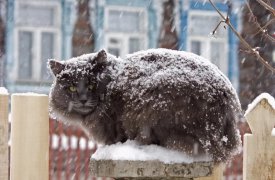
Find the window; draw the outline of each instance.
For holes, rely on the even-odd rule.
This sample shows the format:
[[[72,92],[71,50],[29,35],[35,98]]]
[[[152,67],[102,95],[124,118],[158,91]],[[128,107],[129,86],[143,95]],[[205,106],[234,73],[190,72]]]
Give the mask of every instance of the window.
[[[18,63],[20,68],[18,68],[18,76],[24,79],[28,79],[32,77],[32,47],[33,37],[31,32],[25,31],[20,31],[19,34],[19,42],[18,47],[19,45],[19,50],[20,58],[17,60],[19,61]]]
[[[225,74],[227,74],[228,62],[227,55],[228,31],[221,27],[216,31],[215,37],[211,35],[212,32],[219,22],[220,20],[219,16],[216,13],[199,11],[192,11],[189,16],[188,23],[188,41],[187,46],[188,50],[194,53],[202,56],[208,59],[213,63],[217,65]]]
[[[19,25],[27,26],[44,27],[49,27],[54,26],[54,8],[52,7],[36,6],[28,4],[24,4],[20,3],[19,6],[18,12],[17,23]]]
[[[106,10],[105,33],[105,43],[108,51],[114,55],[123,57],[127,54],[135,52],[142,49],[146,48],[146,26],[147,28],[146,21],[146,13],[144,9],[140,8],[132,8],[128,7],[124,9],[120,7],[107,7]]]
[[[108,25],[109,28],[108,29],[109,31],[120,32],[125,32],[129,33],[134,32],[138,32],[142,30],[140,21],[142,21],[142,19],[143,13],[135,12],[131,12],[114,10],[110,10],[109,12]]]
[[[16,53],[15,57],[16,61],[16,68],[17,80],[22,81],[50,81],[50,76],[47,69],[47,61],[52,58],[59,59],[60,57],[60,16],[61,18],[59,3],[47,2],[42,2],[38,3],[35,1],[29,1],[25,2],[17,2],[16,6],[15,19],[15,47]]]

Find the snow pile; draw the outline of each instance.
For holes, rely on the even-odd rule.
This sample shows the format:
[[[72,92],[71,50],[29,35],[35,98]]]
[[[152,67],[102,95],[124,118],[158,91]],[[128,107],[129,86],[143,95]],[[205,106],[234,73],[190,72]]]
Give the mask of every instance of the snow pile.
[[[8,92],[6,88],[2,87],[0,87],[0,94],[7,95],[8,95]]]
[[[168,164],[175,163],[189,163],[201,161],[210,161],[211,159],[210,157],[206,156],[195,157],[195,158],[188,155],[184,153],[178,151],[172,150],[162,147],[155,145],[140,145],[135,141],[128,140],[127,142],[123,143],[118,143],[113,145],[103,146],[99,147],[96,152],[92,155],[92,158],[98,160],[125,160],[140,161],[157,160]]]
[[[266,99],[270,105],[271,105],[274,110],[275,108],[275,101],[274,96],[273,98],[270,94],[266,93],[263,93],[261,94],[257,97],[255,98],[251,104],[249,104],[247,109],[245,113],[245,116],[253,110],[261,100]]]

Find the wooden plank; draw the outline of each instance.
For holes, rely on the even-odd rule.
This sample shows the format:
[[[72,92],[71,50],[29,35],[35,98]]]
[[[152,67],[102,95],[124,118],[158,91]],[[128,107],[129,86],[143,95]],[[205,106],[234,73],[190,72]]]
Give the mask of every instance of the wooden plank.
[[[11,100],[11,116],[12,120],[11,127],[11,180],[49,180],[49,128],[48,97],[45,95],[32,94],[28,93],[26,94],[13,94]]]
[[[225,168],[224,164],[220,164],[216,166],[215,165],[212,175],[211,175],[207,177],[203,177],[193,179],[195,180],[222,180],[223,178],[223,176],[224,166]]]
[[[7,94],[0,94],[0,179],[3,180],[7,180],[9,179],[8,174],[9,176],[9,161],[8,142],[8,134],[9,132],[8,127],[9,129],[8,120],[8,111],[9,99],[9,95]]]
[[[93,176],[100,177],[111,177],[117,179],[124,179],[122,178],[130,179],[162,179],[192,179],[196,177],[201,177],[210,176],[212,172],[213,168],[213,162],[197,162],[189,164],[175,163],[177,164],[166,164],[162,162],[158,161],[135,161],[113,160],[115,161],[109,160],[99,160],[91,159],[90,164],[91,162],[91,171]]]
[[[275,112],[266,99],[262,99],[256,106],[246,117],[250,127],[252,131],[252,134],[245,134],[244,139],[244,154],[243,165],[243,180],[271,180],[275,179],[275,166],[274,162],[275,154],[275,137],[271,136],[271,132],[274,126],[275,122]]]

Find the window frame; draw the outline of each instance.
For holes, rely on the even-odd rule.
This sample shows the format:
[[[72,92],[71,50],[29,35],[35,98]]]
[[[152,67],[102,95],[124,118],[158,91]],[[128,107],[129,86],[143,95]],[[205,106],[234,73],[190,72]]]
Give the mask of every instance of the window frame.
[[[35,1],[15,1],[15,19],[18,17],[19,8],[21,4],[33,6],[45,7],[49,7],[54,9],[54,14],[56,15],[54,19],[54,25],[52,26],[46,27],[26,25],[27,26],[19,25],[15,21],[14,30],[14,60],[15,58],[14,79],[18,82],[49,82],[52,80],[45,80],[42,78],[41,63],[44,61],[41,59],[42,41],[42,33],[46,32],[47,33],[53,33],[54,37],[54,43],[53,54],[55,59],[60,59],[61,55],[61,7],[60,3],[56,2],[42,1],[39,2]],[[32,63],[32,77],[29,79],[21,79],[19,76],[19,39],[19,32],[24,31],[31,32],[33,37],[32,41],[32,58],[33,56]]]
[[[117,6],[111,5],[113,6],[106,6],[104,10],[105,15],[104,28],[105,35],[104,42],[106,49],[114,47],[114,46],[109,44],[109,40],[113,38],[121,41],[121,47],[119,47],[120,53],[120,57],[125,57],[125,55],[129,54],[129,42],[131,38],[136,38],[140,40],[140,50],[145,49],[148,47],[147,32],[148,19],[148,15],[146,9],[141,7],[128,7],[127,5],[127,8],[121,6]],[[122,32],[110,31],[108,22],[109,20],[109,12],[111,11],[115,11],[126,12],[143,13],[143,19],[139,23],[140,30],[136,32]]]
[[[228,75],[228,61],[229,63],[228,54],[229,51],[228,46],[229,46],[228,43],[229,34],[228,30],[225,30],[225,34],[224,37],[220,36],[216,37],[210,35],[211,32],[209,32],[209,36],[198,35],[194,35],[190,34],[190,26],[187,27],[189,27],[187,31],[187,51],[191,52],[191,42],[194,41],[199,41],[199,42],[204,44],[204,48],[202,44],[201,50],[202,48],[201,56],[213,62],[211,59],[211,42],[216,42],[225,44],[224,45],[224,54],[225,54],[224,58],[225,59],[219,60],[219,68],[224,74]],[[210,11],[196,10],[191,10],[188,15],[188,23],[189,25],[192,17],[193,16],[206,16],[219,17],[219,15],[214,12]],[[216,27],[213,27],[213,31],[214,29]],[[221,28],[222,28],[222,26],[218,27]]]

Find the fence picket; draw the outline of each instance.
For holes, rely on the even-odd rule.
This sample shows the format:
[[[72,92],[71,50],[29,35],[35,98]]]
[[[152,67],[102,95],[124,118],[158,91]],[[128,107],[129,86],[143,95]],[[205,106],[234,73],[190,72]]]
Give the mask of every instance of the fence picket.
[[[6,93],[1,93],[0,91],[0,179],[3,180],[8,180],[9,178],[9,163],[8,140],[8,132],[9,134],[8,127],[9,129],[8,122],[8,106],[9,102],[8,101],[9,95]]]
[[[223,176],[224,164],[220,163],[222,164],[220,164],[215,167],[214,167],[212,175],[208,177],[202,177],[193,179],[196,180],[222,180]]]
[[[244,139],[244,148],[243,171],[243,176],[244,180],[271,180],[275,179],[275,137],[271,136],[271,132],[275,124],[275,111],[267,99],[263,99],[246,115],[247,121],[253,134],[245,134]]]
[[[49,123],[48,100],[48,96],[44,95],[32,94],[25,93],[27,94],[13,94],[11,101],[11,116],[12,120],[11,127],[11,180],[48,180],[49,178],[49,134]]]

